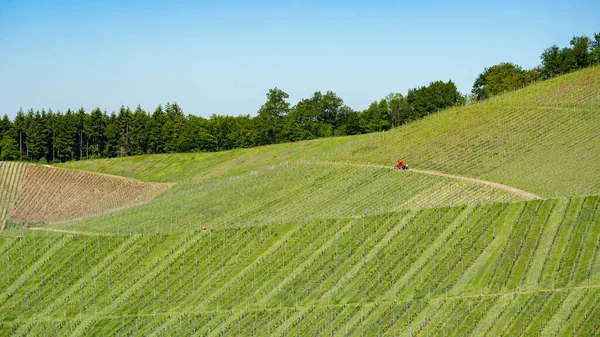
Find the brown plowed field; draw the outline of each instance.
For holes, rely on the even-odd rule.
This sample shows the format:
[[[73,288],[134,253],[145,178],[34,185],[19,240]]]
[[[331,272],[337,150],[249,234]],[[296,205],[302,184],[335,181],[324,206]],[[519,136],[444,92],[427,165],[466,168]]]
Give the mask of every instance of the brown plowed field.
[[[24,172],[25,164],[18,162],[0,162],[0,230],[3,229],[5,219],[9,213],[16,200],[19,193]]]
[[[107,175],[62,169],[46,166],[27,165],[22,184],[22,189],[18,199],[9,216],[10,220],[29,221],[37,223],[51,223],[62,222],[87,217],[109,211],[138,205],[148,202],[169,188],[169,184],[162,184],[146,183]]]

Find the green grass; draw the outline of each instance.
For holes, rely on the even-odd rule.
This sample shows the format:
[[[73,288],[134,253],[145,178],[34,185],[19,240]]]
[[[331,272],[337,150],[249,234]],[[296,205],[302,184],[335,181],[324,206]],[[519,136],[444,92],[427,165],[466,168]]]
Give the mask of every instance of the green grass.
[[[385,133],[308,141],[215,153],[173,154],[68,163],[63,167],[114,174],[154,182],[175,182],[175,186],[147,204],[49,228],[72,231],[76,235],[11,228],[0,234],[0,336],[61,335],[234,336],[591,336],[600,334],[600,175],[599,118],[600,68],[590,68],[473,105],[451,109]],[[410,171],[391,170],[376,165],[392,166],[397,158],[405,159],[412,167],[498,182],[545,197],[533,200],[485,184]]]
[[[157,199],[145,205],[65,224],[53,225],[53,227],[86,231],[124,231],[141,233],[160,230],[168,232],[198,229],[204,226],[219,228],[231,226],[251,226],[257,223],[284,223],[315,218],[329,218],[352,217],[409,209],[419,209],[468,203],[522,200],[521,196],[500,189],[465,181],[422,174],[409,171],[400,171],[381,168],[304,163],[293,165],[279,165],[248,173],[244,175],[207,182],[187,182],[174,186]]]
[[[415,168],[435,170],[498,182],[548,197],[596,194],[600,191],[600,145],[598,141],[600,125],[600,67],[594,67],[543,82],[470,106],[450,109],[387,132],[350,137],[332,138],[215,153],[163,155],[116,159],[73,162],[62,165],[70,168],[106,172],[150,181],[167,182],[220,179],[239,175],[272,165],[303,160],[315,160],[378,164],[393,166],[397,159],[403,159]]]
[[[74,236],[24,232],[25,237],[5,236],[0,238],[0,266],[5,272],[0,279],[0,332],[21,335],[54,333],[52,329],[76,335],[120,333],[137,325],[136,335],[181,329],[181,334],[193,334],[196,328],[235,335],[238,330],[262,332],[312,334],[311,330],[344,334],[346,328],[358,336],[363,328],[389,334],[394,330],[405,333],[410,325],[421,334],[462,334],[485,328],[493,335],[516,335],[528,330],[531,320],[515,314],[522,311],[539,321],[538,313],[549,299],[564,295],[565,301],[557,304],[544,327],[549,331],[562,331],[565,325],[590,326],[599,289],[589,281],[600,278],[600,257],[576,253],[587,250],[585,240],[574,240],[570,227],[584,228],[595,233],[600,230],[600,213],[593,212],[600,202],[597,196],[570,199],[566,209],[554,205],[565,200],[528,201],[410,210],[357,218],[316,219],[293,223],[177,233],[122,234],[109,236]],[[554,246],[542,271],[528,267],[535,260],[537,243],[556,227],[561,223]],[[587,301],[585,314],[574,316],[568,313],[583,311],[584,307],[575,307],[576,301]],[[493,323],[486,320],[494,309],[500,317]],[[212,329],[205,324],[195,325],[196,319],[212,321]],[[493,309],[500,299],[509,307]],[[424,320],[422,325],[414,325],[416,319]]]

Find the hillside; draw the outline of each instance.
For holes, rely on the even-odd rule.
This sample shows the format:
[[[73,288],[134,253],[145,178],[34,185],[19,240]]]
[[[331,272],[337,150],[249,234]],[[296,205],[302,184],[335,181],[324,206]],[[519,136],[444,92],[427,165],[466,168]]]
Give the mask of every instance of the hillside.
[[[600,192],[600,156],[594,154],[600,153],[600,67],[593,67],[543,82],[469,106],[446,110],[387,132],[348,137],[332,138],[215,153],[160,155],[104,160],[73,162],[62,164],[70,168],[102,172],[125,176],[147,181],[165,182],[186,181],[206,181],[239,175],[271,165],[304,160],[332,161],[393,166],[397,159],[404,159],[414,168],[432,170],[498,182],[543,196],[562,197]]]
[[[218,336],[592,336],[600,334],[600,120],[600,68],[596,67],[547,81],[478,104],[447,110],[385,133],[316,140],[215,153],[157,155],[66,163],[59,168],[27,166],[11,220],[24,210],[41,217],[54,217],[55,202],[71,200],[93,205],[73,207],[83,219],[63,221],[30,230],[14,226],[0,233],[0,336],[63,335]],[[116,209],[137,197],[125,194],[139,186],[165,186],[165,182],[174,185],[146,203],[133,207]],[[395,160],[402,158],[411,165],[408,171],[392,170]],[[83,185],[90,187],[89,197],[71,197]],[[81,177],[74,187],[62,175]],[[34,198],[37,185],[51,192]],[[119,187],[102,179],[114,179],[125,188],[116,196]],[[110,213],[92,208],[110,203]]]
[[[297,223],[170,234],[87,236],[41,235],[19,240],[12,237],[1,237],[3,275],[0,299],[4,333],[18,336],[35,334],[78,335],[135,334],[224,335],[322,335],[337,334],[362,335],[363,328],[368,334],[457,335],[465,333],[476,335],[571,335],[574,330],[581,335],[590,335],[599,329],[600,259],[598,255],[600,227],[599,197],[593,197],[509,203],[477,204],[384,214],[355,219],[309,220]]]
[[[25,166],[24,164],[20,163],[0,162],[0,230],[4,229],[6,219],[15,203],[21,187],[21,182]]]
[[[114,176],[42,166],[28,165],[17,163],[0,162],[0,172],[3,176],[0,182],[1,218],[17,226],[27,222],[32,226],[38,226],[44,224],[62,222],[78,219],[139,205],[148,202],[169,188],[169,184],[146,183]]]
[[[522,199],[524,195],[515,195],[502,188],[434,175],[418,174],[417,170],[433,171],[503,184],[542,197],[561,197],[596,194],[600,191],[600,154],[600,132],[600,67],[595,67],[547,81],[470,106],[447,110],[388,132],[348,137],[324,139],[215,153],[160,155],[75,162],[60,165],[66,167],[121,175],[146,181],[177,182],[176,186],[156,201],[142,208],[123,212],[119,215],[66,225],[84,230],[113,230],[122,226],[141,232],[148,223],[170,231],[201,227],[206,224],[220,226],[232,222],[247,224],[258,222],[290,222],[312,216],[331,217],[373,214],[411,208],[424,208],[474,202],[490,202]],[[379,166],[392,167],[398,158],[406,159],[413,170],[393,173]]]
[[[427,208],[468,203],[520,200],[529,198],[506,190],[468,181],[413,172],[392,170],[388,168],[325,164],[312,162],[298,163],[268,167],[230,178],[218,179],[207,182],[186,182],[177,184],[158,198],[142,206],[79,221],[62,224],[54,227],[98,232],[117,231],[121,228],[140,233],[163,231],[171,233],[196,229],[206,225],[214,229],[234,226],[254,226],[258,224],[272,223],[277,224],[301,221],[312,218],[327,218],[354,217],[399,210]]]

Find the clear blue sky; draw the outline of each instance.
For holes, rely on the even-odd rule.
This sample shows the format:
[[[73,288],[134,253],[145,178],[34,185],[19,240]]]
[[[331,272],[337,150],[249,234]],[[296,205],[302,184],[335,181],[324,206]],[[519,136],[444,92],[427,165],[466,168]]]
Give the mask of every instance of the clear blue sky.
[[[541,52],[552,44],[566,46],[573,35],[591,35],[600,29],[600,1],[465,1],[455,3],[440,1],[243,1],[13,1],[0,0],[0,114],[14,115],[19,108],[64,110],[84,106],[88,111],[96,106],[113,112],[123,104],[134,108],[138,103],[151,112],[160,103],[177,101],[186,112],[204,116],[214,114],[254,114],[263,102],[268,89],[276,86],[289,93],[292,104],[316,91],[334,91],[355,109],[365,109],[370,102],[392,92],[405,93],[410,88],[427,84],[432,81],[453,79],[463,93],[469,91],[475,78],[485,67],[504,61],[514,62],[526,68],[538,65]]]

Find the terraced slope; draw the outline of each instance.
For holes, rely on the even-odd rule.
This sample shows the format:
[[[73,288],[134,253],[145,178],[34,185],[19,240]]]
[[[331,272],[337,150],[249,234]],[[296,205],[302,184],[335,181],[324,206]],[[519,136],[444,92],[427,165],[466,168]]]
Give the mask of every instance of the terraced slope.
[[[600,336],[600,170],[600,68],[590,68],[467,107],[451,109],[385,133],[318,140],[217,153],[164,155],[70,163],[65,166],[126,176],[150,182],[178,182],[175,186],[147,204],[33,230],[9,229],[0,234],[0,336],[58,335],[229,336],[318,336],[329,335],[359,336]],[[401,156],[414,170],[398,171],[387,169]],[[38,207],[58,194],[32,199],[31,204]],[[34,209],[36,214],[52,214],[52,208]]]
[[[247,225],[256,222],[285,222],[298,221],[311,216],[329,217],[365,215],[411,208],[416,209],[476,202],[489,202],[529,198],[597,194],[600,190],[600,68],[592,68],[548,81],[474,105],[448,110],[388,132],[351,137],[334,138],[217,153],[163,155],[70,163],[64,166],[124,175],[148,181],[179,182],[177,187],[152,204],[84,222],[66,224],[63,229],[79,228],[83,231],[115,231],[121,228],[141,232],[151,226],[172,232],[209,225],[214,228],[232,223]],[[409,172],[390,172],[378,166],[391,167],[397,158],[404,158],[412,166]],[[440,174],[434,177],[415,173],[433,173]]]
[[[479,202],[512,201],[529,199],[517,193],[486,185],[458,179],[408,171],[401,171],[378,167],[369,167],[311,162],[298,162],[286,165],[277,165],[236,177],[213,181],[207,183],[189,182],[179,184],[152,202],[142,206],[83,220],[52,226],[61,229],[102,232],[114,232],[125,230],[140,233],[161,230],[170,233],[174,231],[187,231],[207,226],[214,229],[235,226],[253,226],[259,223],[281,223],[301,221],[312,218],[353,217],[409,209],[419,209]]]
[[[0,334],[21,336],[30,335],[279,335],[450,335],[501,336],[529,335],[590,336],[599,332],[600,310],[600,225],[599,196],[508,203],[478,204],[405,211],[358,218],[311,220],[295,223],[168,234],[89,236],[56,235],[27,232],[24,238],[0,237],[0,267],[6,272],[0,275]]]
[[[74,171],[44,166],[26,165],[21,192],[9,216],[11,220],[18,221],[40,223],[50,223],[66,221],[89,216],[113,210],[139,205],[149,201],[167,189],[170,185],[145,183],[106,175]]]
[[[326,139],[210,154],[190,154],[151,156],[100,161],[90,161],[67,163],[67,167],[117,174],[150,181],[171,182],[176,181],[220,179],[239,175],[271,165],[302,160],[334,161],[393,166],[397,159],[404,159],[414,168],[436,171],[492,181],[515,187],[541,196],[552,197],[593,194],[600,192],[600,75],[600,67],[594,67],[556,78],[470,106],[446,110],[388,132],[358,136]]]
[[[23,176],[25,164],[16,162],[0,162],[0,231],[4,228],[5,221],[17,198],[21,189],[21,183]]]

